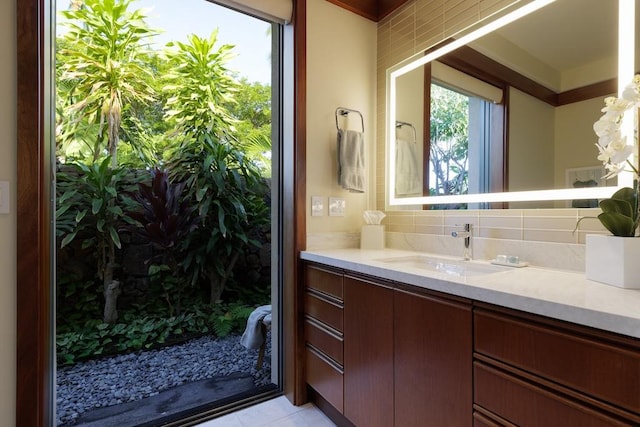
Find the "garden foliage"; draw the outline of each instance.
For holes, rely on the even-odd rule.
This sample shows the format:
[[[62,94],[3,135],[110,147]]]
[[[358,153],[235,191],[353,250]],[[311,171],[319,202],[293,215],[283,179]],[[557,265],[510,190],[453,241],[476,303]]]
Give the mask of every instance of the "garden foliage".
[[[270,301],[270,283],[240,283],[234,279],[234,267],[242,263],[246,252],[263,243],[255,236],[270,223],[269,189],[262,177],[269,175],[265,152],[271,149],[267,130],[270,117],[269,90],[236,80],[226,67],[233,46],[217,46],[217,31],[207,38],[191,35],[186,42],[172,42],[161,52],[148,50],[148,39],[158,31],[147,27],[143,10],[128,11],[135,0],[86,0],[64,13],[70,30],[58,39],[57,70],[57,156],[61,164],[57,179],[56,233],[58,238],[57,301],[57,347],[59,363],[70,363],[100,355],[139,350],[210,333],[221,336],[242,329],[253,307]],[[146,272],[144,298],[132,299],[122,268],[124,247],[133,244],[151,247],[150,255],[144,261]],[[246,94],[243,108],[236,108],[236,96],[249,88],[252,94]],[[246,147],[258,144],[259,154],[246,156]]]

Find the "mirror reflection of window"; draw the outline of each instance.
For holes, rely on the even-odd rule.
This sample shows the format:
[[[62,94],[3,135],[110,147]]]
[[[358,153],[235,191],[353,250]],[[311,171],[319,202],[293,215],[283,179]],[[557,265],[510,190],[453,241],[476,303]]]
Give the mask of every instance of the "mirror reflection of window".
[[[428,158],[427,186],[430,196],[476,194],[490,191],[496,186],[491,181],[497,179],[502,183],[504,176],[504,169],[492,170],[492,147],[504,145],[504,133],[494,131],[495,106],[503,101],[503,90],[435,61],[431,68],[431,80],[429,98],[430,121]],[[467,203],[456,205],[440,205],[444,209],[479,208],[478,203],[470,207]]]
[[[470,97],[436,83],[432,83],[430,106],[431,113],[428,182],[430,195],[468,194],[469,146]]]

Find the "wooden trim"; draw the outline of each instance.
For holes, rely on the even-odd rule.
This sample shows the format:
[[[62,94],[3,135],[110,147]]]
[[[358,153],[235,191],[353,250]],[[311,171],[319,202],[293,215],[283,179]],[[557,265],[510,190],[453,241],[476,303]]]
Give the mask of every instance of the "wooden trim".
[[[52,217],[50,202],[51,167],[49,159],[50,149],[45,140],[46,126],[50,124],[45,116],[46,88],[46,36],[47,26],[46,0],[22,0],[16,2],[17,30],[17,350],[16,395],[16,425],[23,427],[53,426],[53,353],[51,333],[52,329],[51,241],[50,224]]]
[[[422,196],[429,196],[430,194],[429,188],[430,184],[429,180],[430,176],[429,172],[430,168],[430,149],[431,143],[430,139],[431,127],[431,91],[432,69],[431,64],[427,63],[424,67],[423,86],[424,111],[428,112],[428,114],[423,114],[423,136],[422,171],[423,177],[422,182],[423,186],[422,191]],[[429,205],[423,205],[423,209],[427,210],[430,209]]]
[[[463,46],[450,53],[439,58],[438,61],[495,86],[500,87],[505,87],[505,83],[545,102],[553,106],[557,106],[557,94],[553,91],[486,56],[467,46]]]
[[[381,20],[392,13],[406,3],[409,0],[378,0],[377,21]]]
[[[293,21],[293,110],[293,142],[285,146],[293,152],[283,154],[286,161],[283,168],[284,205],[283,210],[283,230],[285,251],[283,263],[284,269],[283,307],[284,369],[284,395],[293,403],[299,406],[307,401],[306,388],[304,382],[304,317],[300,315],[304,302],[303,271],[299,253],[306,248],[306,82],[306,0],[296,0],[294,4]]]
[[[511,69],[467,46],[462,46],[454,51],[439,58],[437,60],[495,86],[502,87],[510,86],[515,88],[555,107],[565,105],[611,94],[617,92],[617,78],[611,79],[558,93]]]
[[[327,401],[318,393],[310,387],[308,387],[308,392],[310,399],[331,421],[339,427],[354,427],[354,425],[341,413]]]
[[[571,90],[563,92],[557,94],[557,105],[560,106],[582,101],[585,100],[608,95],[616,93],[618,85],[617,78],[607,80]]]
[[[409,0],[326,0],[329,2],[375,22],[379,22],[380,20],[394,12],[397,9]]]
[[[349,11],[373,21],[378,21],[378,6],[376,0],[326,0],[329,2]]]

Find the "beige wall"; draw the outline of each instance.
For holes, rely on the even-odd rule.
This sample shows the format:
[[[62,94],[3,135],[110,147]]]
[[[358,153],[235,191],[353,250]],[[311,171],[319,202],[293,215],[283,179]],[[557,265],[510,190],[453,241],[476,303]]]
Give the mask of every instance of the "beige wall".
[[[374,185],[375,103],[376,24],[373,22],[323,0],[308,0],[307,7],[307,198],[307,233],[328,232],[359,232],[362,224],[362,214],[365,209],[373,208],[375,189]],[[351,193],[341,188],[337,182],[337,166],[335,110],[339,106],[359,110],[364,115],[366,153],[365,164],[368,169],[368,190],[364,193]],[[346,215],[342,217],[328,217],[328,197],[343,197],[346,202]],[[324,211],[322,217],[311,217],[311,196],[321,196],[324,200]],[[348,128],[358,129],[361,125],[359,117],[350,113]]]
[[[0,425],[5,426],[15,425],[15,411],[16,321],[16,216],[15,212],[16,200],[16,88],[16,0],[0,1],[0,50],[3,54],[3,58],[0,62],[0,181],[10,181],[11,199],[11,211],[9,215],[0,214],[0,382]]]
[[[549,189],[554,187],[554,124],[555,120],[554,107],[515,89],[511,89],[509,96],[509,171],[508,182],[510,191],[520,191]]]
[[[604,105],[603,96],[563,106],[556,108],[556,125],[555,134],[556,140],[555,165],[556,187],[565,186],[565,171],[569,168],[576,168],[596,166],[601,164],[597,159],[598,150],[595,146],[597,138],[593,131],[591,124],[598,120],[602,114],[600,110]],[[578,123],[584,123],[588,125],[574,125]]]

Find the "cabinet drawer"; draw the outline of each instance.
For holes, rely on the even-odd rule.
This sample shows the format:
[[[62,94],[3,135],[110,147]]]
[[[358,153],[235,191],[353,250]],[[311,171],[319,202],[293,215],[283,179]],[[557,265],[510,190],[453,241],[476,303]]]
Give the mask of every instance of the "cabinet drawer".
[[[479,362],[474,362],[474,402],[493,413],[519,426],[540,426],[551,427],[555,426],[598,427],[631,426],[631,423],[626,423],[567,398]]]
[[[338,304],[323,298],[321,296],[308,292],[305,295],[305,314],[306,314],[320,321],[341,332],[343,332],[343,308]]]
[[[475,351],[570,388],[638,413],[640,409],[640,352],[584,334],[577,334],[570,331],[539,324],[489,311],[475,310]]]
[[[479,412],[473,412],[473,427],[505,427],[505,424],[499,423]]]
[[[306,379],[308,385],[310,386],[342,414],[344,411],[344,400],[343,373],[321,355],[307,346],[305,352],[305,357]]]
[[[305,340],[314,347],[324,353],[340,365],[343,365],[343,341],[342,337],[338,336],[334,333],[326,329],[311,319],[306,318],[304,328]]]
[[[305,286],[308,288],[313,289],[332,296],[341,300],[343,299],[343,276],[340,274],[313,266],[307,265],[305,269]]]

